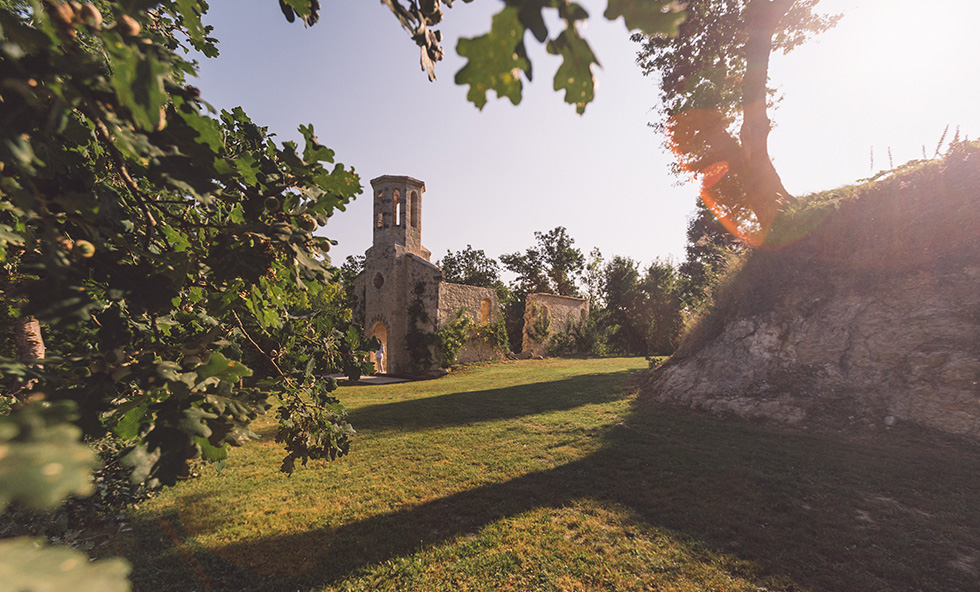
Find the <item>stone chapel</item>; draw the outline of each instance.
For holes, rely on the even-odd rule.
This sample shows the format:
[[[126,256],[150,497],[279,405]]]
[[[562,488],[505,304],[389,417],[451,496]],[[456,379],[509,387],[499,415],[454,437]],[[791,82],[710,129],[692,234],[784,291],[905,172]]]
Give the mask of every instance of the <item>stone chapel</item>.
[[[365,253],[364,269],[355,280],[355,289],[363,314],[365,334],[380,339],[385,351],[385,374],[418,374],[437,370],[439,361],[434,347],[430,347],[431,366],[422,369],[412,357],[409,339],[412,334],[434,335],[439,328],[462,312],[470,316],[477,325],[496,322],[501,315],[496,293],[491,289],[445,282],[442,270],[430,261],[431,252],[421,244],[423,182],[412,177],[384,175],[371,181],[373,200],[373,245]],[[458,355],[458,363],[501,358],[505,352],[473,336],[466,343]]]

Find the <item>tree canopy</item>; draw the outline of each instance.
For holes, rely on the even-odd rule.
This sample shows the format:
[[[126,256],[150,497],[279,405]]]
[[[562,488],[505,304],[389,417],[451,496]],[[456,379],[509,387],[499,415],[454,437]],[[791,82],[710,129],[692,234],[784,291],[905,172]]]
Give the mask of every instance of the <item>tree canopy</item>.
[[[455,253],[450,251],[436,264],[443,269],[445,281],[449,282],[495,289],[502,285],[500,278],[500,264],[492,258],[488,257],[482,249],[475,249],[469,244],[464,249]]]
[[[0,508],[14,501],[42,508],[56,504],[66,495],[90,493],[94,455],[78,438],[111,434],[129,444],[123,461],[132,468],[133,482],[170,483],[187,474],[192,458],[222,462],[230,449],[252,436],[248,424],[278,400],[276,439],[285,446],[282,470],[291,473],[295,463],[347,454],[354,432],[333,392],[337,382],[317,378],[333,370],[355,375],[366,369],[366,345],[344,306],[329,263],[330,240],[313,234],[362,190],[358,177],[318,141],[311,126],[300,127],[303,144],[276,142],[239,108],[215,114],[187,81],[197,70],[187,51],[216,56],[215,41],[200,20],[207,4],[189,1],[70,3],[48,0],[43,2],[6,2],[0,5],[0,274],[4,326],[16,324],[21,352],[0,351],[4,392],[19,399],[12,413],[0,418],[0,444],[4,445]]]
[[[110,433],[131,443],[125,458],[136,482],[175,483],[195,457],[221,463],[230,449],[250,437],[249,422],[279,401],[277,440],[286,448],[281,470],[290,473],[298,462],[347,454],[353,433],[324,373],[340,370],[354,377],[369,367],[365,353],[372,349],[354,324],[327,254],[333,242],[314,233],[361,191],[360,178],[317,139],[312,126],[301,126],[302,143],[278,142],[240,108],[214,113],[190,82],[198,67],[187,55],[217,56],[217,41],[201,20],[208,7],[203,0],[99,0],[94,4],[48,0],[3,0],[0,4],[0,279],[5,325],[20,322],[27,346],[16,355],[0,351],[5,392],[17,395],[16,410],[0,418],[0,445],[4,446],[0,509],[13,501],[46,507],[68,495],[89,493],[94,456],[79,438]],[[579,30],[587,11],[567,0],[515,0],[507,2],[483,37],[461,40],[457,49],[468,61],[455,80],[470,87],[468,98],[481,108],[490,89],[518,104],[523,77],[532,78],[523,42],[528,31],[562,61],[554,85],[581,114],[593,97],[595,56]],[[430,78],[443,51],[437,25],[443,18],[440,0],[383,0],[417,43]],[[674,31],[682,16],[673,0],[610,0],[604,16],[650,34]],[[553,270],[546,279],[558,293],[571,293],[583,259],[560,228],[547,235],[540,254]],[[319,19],[320,0],[279,0],[285,18],[313,25]],[[544,25],[544,12],[553,11],[566,26],[556,37]],[[119,565],[107,567],[102,589],[118,589]]]
[[[520,298],[531,293],[551,293],[563,296],[577,296],[579,292],[575,280],[584,269],[585,259],[581,251],[573,246],[575,241],[568,233],[566,228],[559,226],[545,233],[535,231],[536,245],[528,248],[522,253],[505,254],[499,257],[505,268],[517,275],[514,292],[520,294]]]
[[[642,45],[637,61],[645,74],[659,77],[662,120],[656,125],[668,136],[668,144],[677,156],[680,170],[703,177],[702,199],[731,232],[752,241],[751,228],[763,236],[790,197],[772,164],[767,144],[772,123],[767,115],[774,95],[768,76],[769,57],[773,51],[789,52],[814,35],[833,27],[841,16],[818,14],[815,10],[819,0],[695,0],[686,3],[686,17],[675,37],[633,35]]]
[[[456,84],[469,85],[467,99],[481,109],[487,103],[487,92],[493,90],[499,98],[506,97],[516,106],[522,99],[523,79],[532,80],[532,65],[527,55],[525,40],[528,32],[552,54],[562,59],[553,81],[555,91],[564,91],[564,100],[582,113],[595,96],[594,66],[600,64],[582,32],[590,15],[582,6],[569,0],[507,0],[501,10],[493,17],[490,30],[480,37],[460,39],[456,51],[468,61],[455,75]],[[444,6],[452,8],[452,0],[383,0],[420,49],[420,64],[431,79],[435,79],[435,66],[444,56],[441,32],[434,28],[445,19]],[[674,34],[683,18],[682,5],[674,0],[609,0],[603,15],[608,21],[622,18],[628,30],[640,30],[649,35]],[[565,27],[554,36],[546,25],[546,18],[558,17]],[[305,0],[282,0],[286,5],[305,4]]]

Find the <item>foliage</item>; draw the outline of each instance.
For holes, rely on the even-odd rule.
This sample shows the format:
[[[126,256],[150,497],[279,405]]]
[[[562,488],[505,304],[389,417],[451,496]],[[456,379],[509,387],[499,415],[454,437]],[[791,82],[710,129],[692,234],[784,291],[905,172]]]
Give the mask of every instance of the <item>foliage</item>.
[[[312,233],[361,190],[358,178],[342,165],[333,165],[334,153],[317,141],[311,126],[301,126],[305,147],[289,142],[279,146],[239,108],[212,118],[195,89],[181,82],[197,68],[182,56],[189,45],[207,55],[216,55],[215,42],[200,21],[205,4],[167,1],[140,11],[124,3],[107,3],[105,16],[95,7],[48,2],[1,13],[4,118],[0,154],[4,167],[0,175],[3,293],[22,315],[34,315],[52,329],[81,339],[53,341],[54,355],[36,368],[10,358],[3,361],[6,376],[36,380],[32,390],[49,401],[75,401],[79,426],[95,437],[108,431],[137,441],[127,458],[137,480],[170,484],[187,471],[189,459],[199,456],[218,461],[250,434],[247,424],[267,407],[270,395],[294,402],[311,395],[313,371],[338,365],[331,330],[348,321],[337,307],[309,317],[304,302],[324,294],[331,277],[324,258],[331,242]],[[309,436],[331,450],[337,445],[335,429],[348,430],[337,407],[331,421]],[[306,455],[287,444],[288,454]]]
[[[365,325],[365,313],[364,311],[365,303],[358,298],[354,282],[356,277],[363,272],[366,259],[365,255],[360,255],[354,256],[352,255],[347,257],[345,261],[337,271],[337,278],[343,288],[344,298],[344,306],[348,309],[352,311],[352,319],[354,323],[363,326]]]
[[[523,253],[503,254],[500,258],[501,262],[508,271],[517,275],[510,285],[510,289],[516,300],[520,300],[522,304],[527,295],[531,293],[553,293],[545,272],[545,264],[542,256],[538,249],[531,247]]]
[[[526,249],[524,253],[519,253],[500,255],[504,267],[518,276],[512,288],[513,292],[523,297],[530,293],[550,293],[565,296],[577,296],[579,292],[574,282],[583,269],[585,260],[581,251],[573,246],[574,242],[564,227],[559,226],[546,233],[538,232],[533,233],[537,244]]]
[[[500,278],[500,264],[494,259],[486,256],[483,250],[473,249],[471,245],[467,245],[465,249],[454,253],[449,251],[437,264],[443,271],[445,281],[453,283],[489,288],[494,290],[497,294],[499,302],[506,302],[510,296],[509,291]]]
[[[683,284],[677,271],[671,263],[655,260],[641,276],[636,262],[632,258],[616,256],[605,267],[605,307],[602,314],[596,317],[595,322],[599,323],[595,330],[608,335],[609,345],[614,351],[633,354],[654,355],[669,355],[676,347],[683,324]]]
[[[598,66],[598,62],[587,41],[580,35],[590,15],[583,7],[569,0],[508,0],[500,12],[493,17],[490,31],[482,36],[460,39],[456,49],[468,61],[455,75],[455,83],[470,86],[466,98],[480,109],[487,103],[487,91],[494,91],[498,97],[507,97],[515,106],[522,98],[523,78],[531,79],[532,66],[526,52],[525,39],[527,31],[552,54],[560,57],[561,61],[554,78],[554,90],[565,90],[564,100],[581,114],[594,96],[593,64]],[[435,80],[435,65],[444,55],[441,32],[431,29],[444,19],[441,0],[383,0],[420,49],[420,64],[431,80]],[[641,30],[647,35],[674,34],[683,18],[680,5],[672,0],[609,0],[604,15],[606,19],[615,20],[622,16],[628,30]],[[564,23],[564,29],[553,37],[545,21],[555,17]],[[452,7],[452,0],[446,0],[446,6]]]
[[[590,311],[599,308],[604,304],[604,292],[603,288],[604,276],[604,262],[602,254],[598,247],[594,247],[587,258],[582,278],[586,291],[585,296],[589,303]]]
[[[540,343],[545,343],[551,334],[551,325],[552,319],[546,307],[539,307],[532,302],[528,307],[528,313],[533,320],[531,325],[527,330],[527,334],[531,339]]]
[[[546,346],[546,350],[549,356],[558,357],[579,353],[578,347],[578,340],[574,337],[578,327],[570,325],[564,331],[556,332],[550,335]]]
[[[699,201],[696,214],[688,223],[687,231],[686,258],[678,269],[684,285],[683,290],[684,304],[687,309],[692,310],[700,308],[709,296],[711,289],[719,274],[723,272],[730,253],[742,251],[743,247],[718,221],[709,208]]]
[[[640,318],[644,296],[640,287],[640,276],[637,263],[629,257],[615,256],[606,264],[604,288],[606,301],[604,321],[610,329],[610,346],[616,351],[631,354],[640,353],[643,349],[643,333],[637,322]]]
[[[597,357],[607,356],[610,352],[610,337],[618,327],[608,324],[608,312],[600,308],[591,309],[585,321],[578,325],[573,335],[576,341],[576,350],[581,353]]]
[[[681,290],[682,284],[677,270],[668,262],[656,260],[647,270],[642,283],[642,288],[646,296],[646,305],[643,316],[647,323],[645,338],[646,345],[645,354],[657,356],[670,355],[677,348],[683,325],[683,302]]]
[[[532,293],[548,293],[566,296],[577,296],[579,292],[574,282],[583,271],[585,259],[581,251],[573,246],[575,241],[568,234],[565,228],[559,226],[546,233],[534,232],[536,244],[522,252],[501,255],[500,260],[504,267],[516,275],[510,286],[510,292],[513,299],[505,305],[505,316],[511,343],[517,344],[522,341],[526,296]]]
[[[412,369],[416,372],[425,372],[431,369],[433,364],[432,355],[432,347],[437,345],[437,336],[428,329],[432,324],[423,299],[427,288],[426,282],[419,281],[412,287],[412,299],[407,307],[408,329],[406,333],[406,344]]]
[[[436,332],[436,343],[438,348],[441,367],[448,368],[456,362],[458,354],[467,340],[475,322],[462,308],[456,312],[451,320],[443,324]]]
[[[40,403],[26,407],[18,412],[0,418],[0,461],[0,511],[4,511],[14,500],[31,509],[48,509],[56,506],[68,495],[90,495],[94,489],[90,475],[98,463],[96,453],[80,441],[81,429],[68,422],[78,416],[75,412],[77,405],[68,400],[52,403]]]
[[[814,35],[833,27],[841,17],[816,14],[817,0],[698,0],[686,3],[686,18],[673,38],[633,34],[633,39],[643,44],[637,61],[646,75],[655,74],[660,81],[661,120],[657,126],[668,135],[668,145],[676,154],[680,170],[703,176],[703,199],[730,231],[750,240],[753,229],[767,232],[789,197],[770,161],[767,140],[771,125],[766,112],[774,94],[768,83],[769,54],[775,50],[788,52]]]
[[[94,491],[91,473],[98,463],[94,450],[80,442],[81,430],[69,422],[76,417],[76,405],[68,400],[52,403],[38,403],[0,419],[0,515],[14,502],[28,509],[53,509],[68,495],[88,495]],[[0,541],[4,585],[16,589],[31,589],[40,582],[54,589],[99,590],[128,590],[128,565],[124,560],[112,559],[91,563],[83,553],[64,548],[46,547],[38,540],[22,537]]]
[[[550,284],[555,294],[563,296],[579,296],[575,281],[584,269],[584,257],[581,251],[573,246],[574,240],[567,233],[565,228],[560,226],[546,233],[535,232],[535,236]]]
[[[502,316],[499,316],[491,322],[477,325],[474,331],[474,335],[488,344],[503,351],[509,350],[510,346],[509,337],[505,321]]]
[[[129,592],[130,586],[127,577],[131,568],[125,560],[112,558],[91,562],[84,553],[65,547],[43,547],[41,540],[18,538],[0,542],[0,550],[7,565],[15,567],[4,571],[4,586],[11,590],[40,590],[37,582],[44,582],[46,590],[71,590],[81,592]]]

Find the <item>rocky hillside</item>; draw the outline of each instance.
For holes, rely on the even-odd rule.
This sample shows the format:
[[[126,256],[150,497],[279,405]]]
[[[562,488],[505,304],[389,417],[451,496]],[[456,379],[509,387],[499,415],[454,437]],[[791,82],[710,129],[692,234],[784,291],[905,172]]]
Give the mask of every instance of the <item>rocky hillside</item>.
[[[737,276],[717,295],[715,308],[694,329],[671,360],[651,374],[644,387],[645,397],[711,410],[797,422],[815,420],[866,421],[878,426],[909,422],[980,439],[980,146],[958,143],[942,161],[932,161],[862,187],[815,196],[786,216],[777,230],[785,246],[753,251]]]

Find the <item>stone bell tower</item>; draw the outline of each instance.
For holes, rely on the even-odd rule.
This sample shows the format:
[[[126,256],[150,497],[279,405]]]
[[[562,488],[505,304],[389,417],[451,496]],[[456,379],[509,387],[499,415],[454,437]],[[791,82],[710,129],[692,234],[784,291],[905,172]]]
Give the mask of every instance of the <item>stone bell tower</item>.
[[[421,217],[422,196],[425,190],[425,182],[406,176],[397,176],[385,175],[372,180],[374,212],[373,221],[373,247],[381,247],[392,244],[402,245],[410,253],[429,261],[431,253],[421,245]]]
[[[427,374],[439,368],[439,354],[427,338],[433,336],[444,323],[451,322],[463,311],[479,324],[489,324],[501,319],[495,291],[487,288],[446,283],[441,269],[430,261],[431,252],[421,245],[421,209],[425,183],[409,176],[384,175],[371,180],[373,207],[373,244],[365,253],[364,268],[354,281],[359,310],[357,315],[364,328],[365,336],[377,339],[383,349],[382,362],[373,354],[376,372],[391,374]],[[503,353],[499,347],[481,338],[468,341],[457,357],[458,361],[499,359]]]

